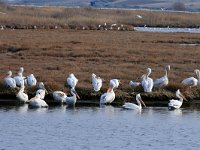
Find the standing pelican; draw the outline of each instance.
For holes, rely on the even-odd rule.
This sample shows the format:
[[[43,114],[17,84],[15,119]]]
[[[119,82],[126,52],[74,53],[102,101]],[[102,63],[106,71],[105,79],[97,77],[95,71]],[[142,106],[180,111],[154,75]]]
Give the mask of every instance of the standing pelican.
[[[169,104],[168,102],[168,107],[170,110],[175,109],[176,109],[180,108],[183,102],[183,100],[186,100],[187,101],[185,97],[181,94],[180,90],[178,89],[176,92],[176,97],[180,98],[178,99],[180,100],[173,100],[175,99],[170,100]]]
[[[45,94],[48,94],[47,90],[46,90],[43,82],[40,82],[39,84],[39,88],[36,92],[36,94],[40,93],[40,98],[43,99],[45,98]]]
[[[22,84],[19,91],[16,96],[16,97],[19,101],[24,103],[28,102],[28,95],[25,93],[24,92],[25,87],[24,84]]]
[[[199,84],[200,86],[200,70],[197,69],[195,70],[194,71],[197,77],[197,79],[193,77],[191,77],[187,78],[182,81],[182,84],[187,85],[193,87],[193,86],[197,86]]]
[[[100,104],[104,104],[109,103],[109,104],[113,102],[115,98],[115,94],[113,90],[115,88],[112,86],[110,86],[107,91],[107,92],[102,95],[101,94],[100,100]]]
[[[37,81],[34,75],[32,74],[31,74],[27,76],[26,80],[25,80],[27,85],[30,86],[36,86],[37,82]]]
[[[71,92],[72,96],[70,97],[66,97],[66,103],[68,106],[69,107],[73,107],[75,105],[77,98],[80,99],[79,95],[77,93],[74,88],[71,88]]]
[[[39,92],[38,92],[35,97],[31,98],[29,101],[29,106],[35,108],[39,108],[48,107],[48,104],[43,100],[42,100],[40,96],[41,96]]]
[[[69,88],[74,88],[75,90],[76,85],[78,81],[78,80],[72,72],[67,79],[67,84],[71,87]]]
[[[25,77],[23,76],[24,68],[22,67],[20,67],[18,73],[18,75],[14,77],[15,81],[16,81],[16,85],[20,87],[22,87],[20,86],[25,83],[24,82]]]
[[[92,84],[94,91],[98,92],[98,90],[99,92],[102,86],[102,80],[99,76],[98,78],[93,72],[92,77]]]
[[[9,87],[14,88],[16,88],[16,82],[12,77],[12,71],[8,71],[7,74],[7,76],[4,80],[4,84]]]
[[[154,83],[154,87],[160,87],[168,85],[169,81],[168,76],[170,69],[170,65],[167,65],[165,68],[165,75],[164,76],[160,78],[155,80]]]
[[[151,68],[147,68],[147,73],[146,74],[142,76],[142,83],[141,83],[144,90],[144,92],[152,92],[153,84],[153,78],[152,80],[149,76],[151,73]]]
[[[118,88],[119,84],[121,83],[119,79],[111,79],[110,82],[110,88],[111,86],[114,90],[114,88]]]
[[[142,99],[141,98],[140,94],[137,94],[136,96],[136,100],[138,104],[139,105],[137,105],[133,103],[129,103],[129,102],[124,104],[122,107],[125,109],[139,110],[143,109],[142,108],[142,103],[146,108],[146,106]]]

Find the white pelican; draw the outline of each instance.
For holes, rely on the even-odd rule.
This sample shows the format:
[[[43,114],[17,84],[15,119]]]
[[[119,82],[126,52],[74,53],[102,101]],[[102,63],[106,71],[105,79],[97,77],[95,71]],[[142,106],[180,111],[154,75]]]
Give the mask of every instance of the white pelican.
[[[170,102],[168,103],[168,107],[171,111],[171,109],[176,109],[180,108],[183,102],[183,100],[186,100],[187,101],[185,97],[181,94],[180,90],[178,89],[176,92],[176,97],[180,98],[178,99],[180,100],[173,100],[175,99],[170,100]]]
[[[168,76],[170,69],[170,65],[167,65],[165,68],[165,75],[164,76],[160,78],[155,80],[154,83],[154,87],[160,87],[168,85],[169,81]]]
[[[45,94],[48,94],[47,90],[46,90],[43,82],[40,82],[39,84],[39,88],[36,92],[36,94],[40,93],[40,98],[43,99],[45,98]]]
[[[69,107],[74,106],[76,102],[77,98],[80,99],[79,95],[77,93],[74,88],[71,88],[71,92],[72,96],[70,97],[66,97],[66,103],[68,106]]]
[[[143,109],[142,108],[142,103],[146,108],[146,106],[142,99],[141,98],[140,94],[137,94],[136,96],[136,100],[138,104],[139,105],[137,105],[133,103],[129,103],[129,102],[124,104],[122,107],[125,109],[139,110]]]
[[[35,108],[49,107],[48,106],[48,104],[43,100],[42,100],[40,96],[41,96],[40,93],[37,93],[35,97],[31,98],[29,101],[29,106]]]
[[[60,91],[54,91],[53,93],[53,97],[54,101],[58,103],[62,103],[66,101],[66,98],[67,96],[64,92]]]
[[[113,90],[115,88],[111,86],[110,86],[107,91],[107,92],[102,95],[101,94],[100,100],[100,104],[112,103],[113,102],[115,98],[115,94]]]
[[[94,91],[98,92],[98,90],[99,92],[102,86],[102,80],[99,76],[98,78],[93,72],[92,77],[92,84]]]
[[[194,71],[197,77],[197,79],[193,77],[191,77],[187,78],[182,81],[182,84],[192,86],[190,87],[197,86],[199,84],[200,86],[200,70],[197,69]]]
[[[19,101],[24,103],[28,102],[28,95],[25,93],[24,92],[25,87],[24,84],[22,84],[19,91],[16,96],[16,97]]]
[[[78,80],[72,72],[67,79],[67,84],[71,87],[69,88],[74,88],[75,90],[76,85],[78,81]]]
[[[9,87],[14,88],[16,88],[16,82],[12,77],[12,71],[8,71],[7,74],[7,76],[4,80],[4,84]]]
[[[151,73],[151,68],[147,68],[147,73],[146,74],[142,76],[142,82],[141,83],[144,90],[144,92],[152,92],[153,84],[153,78],[152,80],[149,76]]]
[[[25,77],[23,76],[24,68],[22,67],[21,66],[18,72],[18,75],[14,77],[15,81],[16,81],[16,85],[20,87],[22,86],[20,85],[24,84],[24,81]]]
[[[114,88],[118,88],[119,84],[121,83],[119,79],[111,79],[110,82],[110,88],[111,86],[114,90]]]
[[[26,84],[29,86],[36,86],[37,82],[37,81],[34,75],[32,74],[31,74],[27,76],[25,82],[26,80]]]

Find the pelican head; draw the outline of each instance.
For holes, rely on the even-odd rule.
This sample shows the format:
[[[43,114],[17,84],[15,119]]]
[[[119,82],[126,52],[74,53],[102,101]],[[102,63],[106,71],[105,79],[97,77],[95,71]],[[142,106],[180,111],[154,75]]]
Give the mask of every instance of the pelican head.
[[[179,89],[176,91],[176,96],[179,98],[184,100],[187,101],[187,100],[182,94]]]
[[[167,65],[166,68],[167,71],[170,71],[170,65]]]
[[[141,97],[140,93],[136,95],[136,101],[139,103],[143,104],[145,108],[146,106]]]
[[[22,73],[23,73],[24,69],[23,67],[20,67],[19,72]]]
[[[149,76],[150,75],[152,71],[151,68],[147,68],[147,76]]]
[[[11,77],[12,75],[12,71],[8,71],[7,73],[8,74],[6,75]]]
[[[199,69],[195,69],[194,71],[197,77],[199,78],[200,76],[200,70]]]
[[[40,82],[39,84],[39,88],[45,90],[45,91],[48,95],[48,92],[45,87],[43,82]]]
[[[96,76],[93,72],[92,74],[92,78],[96,78]]]

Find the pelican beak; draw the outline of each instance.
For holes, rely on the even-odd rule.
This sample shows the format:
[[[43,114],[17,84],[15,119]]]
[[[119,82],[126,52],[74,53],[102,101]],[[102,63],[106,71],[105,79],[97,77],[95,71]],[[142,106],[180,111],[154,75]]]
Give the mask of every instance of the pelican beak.
[[[111,92],[111,88],[109,87],[107,91],[107,92]]]
[[[143,100],[141,98],[140,101],[144,106],[145,108],[146,106]]]
[[[46,93],[47,95],[48,93],[49,92],[45,89],[44,89]]]
[[[188,101],[181,93],[180,96],[184,99],[182,100]]]
[[[74,92],[76,95],[79,100],[80,98],[76,91],[74,89]]]

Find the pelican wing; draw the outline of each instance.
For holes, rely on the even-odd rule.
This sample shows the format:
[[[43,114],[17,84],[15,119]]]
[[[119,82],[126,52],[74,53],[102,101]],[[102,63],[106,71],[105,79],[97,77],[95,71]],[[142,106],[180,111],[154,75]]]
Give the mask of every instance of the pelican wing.
[[[154,82],[154,87],[160,87],[168,85],[168,81],[169,82],[167,77],[165,76],[163,77],[162,77],[158,79],[157,78]]]
[[[181,101],[172,99],[171,101],[170,99],[170,102],[168,104],[169,107],[180,108],[182,104],[182,102]]]
[[[122,106],[124,109],[128,109],[137,110],[141,108],[137,105],[133,103],[126,103]]]

